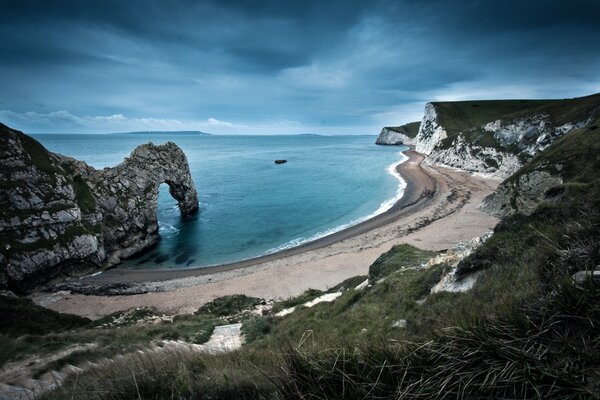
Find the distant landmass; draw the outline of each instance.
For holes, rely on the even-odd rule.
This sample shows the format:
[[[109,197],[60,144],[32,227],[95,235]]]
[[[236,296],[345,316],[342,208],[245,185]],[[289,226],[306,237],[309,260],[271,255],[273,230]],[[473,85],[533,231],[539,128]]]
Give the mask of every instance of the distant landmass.
[[[212,135],[209,133],[204,132],[200,131],[134,131],[130,132],[122,132],[117,134],[177,134],[196,135]]]

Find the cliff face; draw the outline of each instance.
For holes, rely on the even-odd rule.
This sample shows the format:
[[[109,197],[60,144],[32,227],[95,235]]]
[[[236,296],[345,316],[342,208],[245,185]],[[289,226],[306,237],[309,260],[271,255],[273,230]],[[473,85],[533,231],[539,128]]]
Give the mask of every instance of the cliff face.
[[[376,141],[376,144],[383,145],[404,145],[411,146],[415,145],[416,141],[404,134],[390,129],[385,126],[381,131]]]
[[[433,103],[427,103],[425,107],[425,113],[418,132],[417,137],[416,151],[425,154],[429,155],[437,143],[441,140],[446,138],[447,134],[445,129],[438,120],[438,115],[435,107]]]
[[[396,127],[384,127],[381,131],[376,141],[376,144],[383,145],[397,145],[416,146],[416,136],[421,122],[413,122],[411,123]]]
[[[596,181],[600,178],[600,126],[600,115],[588,127],[576,129],[565,135],[535,157],[501,184],[495,192],[484,199],[482,207],[485,211],[501,217],[516,212],[527,214],[531,213],[541,202],[551,203],[561,198],[566,190],[576,191],[582,184],[586,184]]]
[[[505,179],[514,173],[533,157],[538,154],[559,138],[573,130],[589,126],[600,112],[600,94],[581,98],[560,101],[532,102],[528,101],[484,102],[431,103],[427,104],[417,139],[416,150],[429,155],[427,162],[445,165],[469,171],[488,174],[500,178]],[[498,118],[498,114],[506,110],[511,112]]]
[[[178,202],[182,215],[189,215],[198,209],[197,195],[184,153],[173,142],[162,145],[145,144],[135,149],[129,157],[116,167],[97,170],[80,161],[49,152],[31,137],[0,124],[0,278],[0,287],[22,292],[26,291],[53,278],[72,273],[85,273],[116,264],[122,259],[147,248],[158,241],[157,207],[158,187],[163,182],[168,184],[172,195]]]

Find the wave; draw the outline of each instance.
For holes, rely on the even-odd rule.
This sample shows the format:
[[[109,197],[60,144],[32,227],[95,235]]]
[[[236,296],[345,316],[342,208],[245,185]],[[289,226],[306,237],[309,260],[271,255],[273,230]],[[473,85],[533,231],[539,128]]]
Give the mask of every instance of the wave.
[[[164,237],[165,238],[170,238],[178,235],[180,231],[179,229],[172,225],[158,221],[160,235]]]
[[[398,166],[408,160],[408,157],[402,152],[400,152],[400,161],[390,164],[386,169],[388,173],[398,180],[398,187],[394,196],[382,202],[376,211],[366,216],[355,219],[346,224],[340,225],[324,231],[319,232],[307,238],[301,237],[293,239],[277,247],[267,250],[264,254],[272,254],[281,251],[290,249],[319,239],[335,233],[370,219],[391,209],[402,197],[407,184],[397,171]]]

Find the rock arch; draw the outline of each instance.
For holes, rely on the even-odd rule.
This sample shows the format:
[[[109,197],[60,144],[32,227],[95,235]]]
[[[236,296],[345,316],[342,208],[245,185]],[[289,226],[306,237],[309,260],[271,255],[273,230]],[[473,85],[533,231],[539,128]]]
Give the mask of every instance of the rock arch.
[[[158,241],[157,203],[160,184],[167,183],[170,194],[178,203],[182,216],[188,216],[198,211],[198,197],[185,154],[175,143],[168,142],[161,145],[150,143],[138,146],[129,157],[116,167],[97,171],[94,177],[97,183],[96,187],[103,192],[99,203],[103,213],[108,218],[103,231],[105,244],[112,258],[111,262],[117,262],[117,258],[125,258],[145,249]]]
[[[50,152],[34,139],[0,123],[0,289],[8,288],[20,292],[25,292],[56,277],[76,273],[88,273],[117,263],[122,259],[148,248],[158,241],[157,202],[159,185],[166,182],[172,196],[177,200],[182,216],[189,216],[198,210],[198,197],[185,154],[178,146],[170,142],[161,145],[145,144],[138,147],[121,163],[114,167],[97,170],[78,160]]]

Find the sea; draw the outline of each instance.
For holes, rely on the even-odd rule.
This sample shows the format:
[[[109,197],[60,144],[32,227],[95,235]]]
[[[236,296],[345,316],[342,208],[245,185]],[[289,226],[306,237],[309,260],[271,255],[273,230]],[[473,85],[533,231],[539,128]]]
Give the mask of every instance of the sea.
[[[130,133],[126,134],[40,134],[32,135],[51,151],[82,160],[97,169],[118,165],[138,145],[149,142],[157,144],[172,141],[181,147],[186,154],[199,197],[201,211],[190,218],[181,218],[176,201],[170,195],[166,183],[160,186],[158,204],[159,232],[161,239],[157,245],[143,254],[122,263],[122,268],[177,269],[213,266],[248,259],[301,245],[363,221],[387,210],[402,196],[405,183],[394,171],[397,164],[405,160],[404,147],[375,145],[375,136],[323,136],[315,135],[247,136],[205,135],[190,133]],[[286,159],[286,164],[274,164],[275,159]]]

